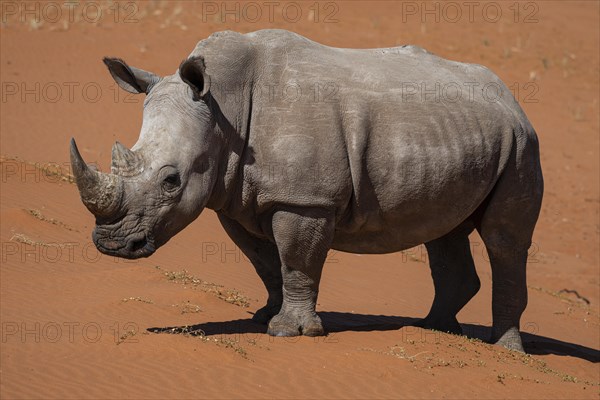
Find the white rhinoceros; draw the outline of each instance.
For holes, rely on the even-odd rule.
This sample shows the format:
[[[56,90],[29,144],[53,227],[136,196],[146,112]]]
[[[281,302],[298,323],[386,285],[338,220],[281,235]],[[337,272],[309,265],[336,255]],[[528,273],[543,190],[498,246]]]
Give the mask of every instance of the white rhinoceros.
[[[358,253],[391,253],[426,243],[436,293],[430,313],[417,325],[457,333],[461,331],[455,315],[474,296],[480,287],[470,250],[468,235],[476,228],[485,243],[491,263],[493,279],[493,320],[492,341],[513,349],[523,350],[518,325],[527,302],[526,259],[542,198],[543,182],[536,134],[518,103],[497,76],[482,66],[448,61],[415,46],[359,50],[327,47],[285,30],[265,30],[251,33],[219,32],[200,42],[174,75],[163,77],[129,66],[121,60],[107,57],[104,61],[118,85],[129,92],[146,94],[141,135],[131,151],[118,143],[114,144],[111,174],[98,172],[86,166],[72,140],[71,161],[82,201],[97,218],[93,239],[100,252],[124,258],[147,257],[196,218],[206,206],[216,212],[226,232],[252,262],[269,293],[267,305],[256,312],[254,319],[267,324],[269,335],[321,335],[325,332],[315,309],[322,268],[329,249]]]

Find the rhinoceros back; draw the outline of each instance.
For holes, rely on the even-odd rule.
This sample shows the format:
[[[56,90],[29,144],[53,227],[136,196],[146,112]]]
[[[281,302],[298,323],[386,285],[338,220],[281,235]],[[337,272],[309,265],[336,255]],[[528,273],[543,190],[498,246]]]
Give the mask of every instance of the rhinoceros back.
[[[416,46],[405,46],[381,49],[344,49],[328,47],[287,31],[267,30],[244,35],[225,33],[196,48],[207,54],[216,54],[221,42],[229,42],[225,48],[249,47],[252,69],[252,112],[248,133],[248,154],[243,166],[242,195],[238,207],[248,215],[260,214],[278,204],[335,209],[337,218],[335,246],[343,250],[363,252],[384,252],[404,249],[444,234],[465,220],[482,203],[502,174],[515,140],[536,140],[533,129],[509,90],[498,77],[484,67],[445,60]],[[233,56],[219,55],[223,68],[235,68],[237,64]]]

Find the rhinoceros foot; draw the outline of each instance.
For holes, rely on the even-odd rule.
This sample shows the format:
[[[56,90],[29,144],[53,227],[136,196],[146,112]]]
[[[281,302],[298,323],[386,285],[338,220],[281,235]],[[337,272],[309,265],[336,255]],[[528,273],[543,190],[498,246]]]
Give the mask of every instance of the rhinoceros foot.
[[[455,317],[445,317],[427,316],[426,318],[418,320],[412,325],[419,327],[436,330],[443,332],[460,335],[462,334],[462,329],[460,325]]]
[[[319,336],[324,335],[324,331],[320,317],[315,312],[298,315],[300,314],[289,312],[283,312],[283,310],[270,320],[267,333],[272,336],[298,336],[302,335],[307,336]]]
[[[497,338],[496,332],[493,332],[492,337],[492,342],[498,345],[500,345],[508,349],[525,353],[522,343],[521,337],[518,328],[514,327],[510,327],[500,338]]]
[[[253,321],[264,325],[268,324],[271,319],[280,312],[281,308],[281,304],[273,305],[268,304],[261,308],[256,311],[252,318]]]

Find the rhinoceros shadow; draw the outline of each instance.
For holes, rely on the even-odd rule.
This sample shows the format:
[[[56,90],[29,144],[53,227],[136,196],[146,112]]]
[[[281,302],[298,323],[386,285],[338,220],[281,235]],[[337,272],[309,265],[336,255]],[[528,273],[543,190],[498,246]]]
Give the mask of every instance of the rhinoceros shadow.
[[[419,319],[409,317],[380,315],[375,315],[335,312],[319,312],[326,331],[330,337],[334,338],[336,333],[349,331],[360,332],[397,330],[404,327],[409,328],[402,331],[403,340],[432,340],[439,332],[411,327]],[[256,335],[266,333],[266,326],[254,322],[249,318],[228,321],[214,322],[209,322],[188,326],[156,327],[149,328],[146,330],[153,333],[180,334],[192,336],[243,335]],[[550,354],[575,357],[595,363],[600,363],[600,351],[589,347],[531,333],[523,332],[522,336],[526,353],[536,355],[546,355]],[[477,324],[461,324],[465,337],[487,341],[491,334],[491,327]]]

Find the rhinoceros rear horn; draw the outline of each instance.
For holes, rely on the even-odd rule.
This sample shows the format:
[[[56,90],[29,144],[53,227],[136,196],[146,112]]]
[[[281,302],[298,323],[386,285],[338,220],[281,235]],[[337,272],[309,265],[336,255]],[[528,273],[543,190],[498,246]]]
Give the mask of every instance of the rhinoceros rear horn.
[[[195,56],[185,60],[180,64],[179,71],[180,76],[185,83],[191,88],[193,95],[193,100],[197,101],[201,99],[209,92],[211,83],[210,77],[206,72],[204,60],[201,56]]]
[[[73,173],[82,201],[89,211],[97,217],[106,218],[112,216],[117,212],[120,205],[123,190],[122,183],[122,178],[116,175],[103,173],[91,169],[84,161],[79,152],[74,139],[71,139],[70,148],[70,156]]]
[[[134,176],[142,172],[143,168],[143,164],[140,156],[117,141],[113,146],[112,151],[111,173],[122,176]]]

